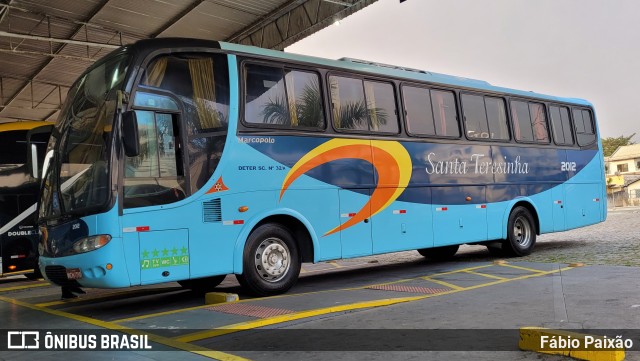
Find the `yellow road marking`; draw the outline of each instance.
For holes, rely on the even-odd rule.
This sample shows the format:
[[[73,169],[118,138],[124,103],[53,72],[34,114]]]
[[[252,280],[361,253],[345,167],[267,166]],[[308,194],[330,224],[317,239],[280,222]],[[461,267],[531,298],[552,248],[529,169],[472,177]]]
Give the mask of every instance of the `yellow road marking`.
[[[436,277],[436,276],[452,274],[464,272],[471,271],[492,266],[491,264],[488,265],[476,266],[457,270],[433,274],[428,276],[422,276],[414,278],[397,280],[397,281],[388,282],[377,284],[370,285],[354,288],[355,289],[364,289],[377,286],[391,285],[394,284],[403,283],[418,279],[423,279],[426,277]],[[456,289],[461,287],[456,286],[454,287],[450,287]]]
[[[466,273],[480,276],[488,278],[496,279],[501,280],[508,279],[508,278],[492,275],[484,273],[477,272],[471,271],[464,271],[464,273]]]
[[[436,276],[453,274],[462,272],[471,271],[475,270],[495,266],[492,264],[485,264],[487,265],[483,265],[465,268],[460,269],[451,271],[434,274],[428,276],[432,277]]]
[[[359,309],[385,306],[418,300],[424,298],[424,296],[416,296],[412,297],[407,297],[391,299],[384,299],[371,301],[367,301],[304,311],[256,320],[243,322],[225,326],[211,330],[202,331],[177,337],[174,340],[181,342],[191,342],[236,332],[243,330],[247,330],[287,322],[326,314]]]
[[[236,332],[307,318],[313,317],[326,314],[359,309],[386,306],[407,302],[411,302],[439,296],[461,292],[485,287],[509,282],[547,275],[572,269],[572,267],[565,267],[565,268],[542,272],[521,276],[514,278],[506,278],[487,283],[464,288],[460,288],[436,294],[390,299],[375,300],[343,305],[310,310],[262,319],[248,321],[220,327],[215,329],[197,332],[176,337],[175,340],[183,342],[192,342]]]
[[[0,288],[0,293],[2,292],[6,292],[18,290],[34,288],[39,287],[47,286],[51,285],[47,282],[42,283],[28,285],[18,286],[4,288]]]
[[[494,285],[513,281],[520,280],[547,275],[573,269],[573,267],[566,267],[564,268],[554,270],[541,272],[534,274],[525,275],[514,278],[509,278],[486,283],[467,287],[460,291],[466,291]]]
[[[144,319],[163,316],[168,315],[195,310],[201,309],[209,307],[212,307],[212,305],[204,305],[200,306],[196,306],[185,308],[174,310],[147,314],[114,320],[110,321],[115,324],[116,324],[134,321]],[[243,302],[249,301],[247,300],[236,301],[235,303]]]
[[[288,294],[273,296],[241,300],[236,303],[242,303],[258,301],[266,299],[273,300],[273,299],[297,297],[310,295],[345,291],[362,290],[369,287],[386,285],[406,282],[420,278],[431,277],[456,273],[484,268],[494,266],[493,264],[488,264],[486,265],[476,266],[457,270],[433,274],[428,276],[408,279],[403,279],[396,281],[384,283],[348,288],[318,291],[293,294]],[[181,309],[161,312],[148,314],[126,318],[110,321],[113,323],[121,323],[162,316],[211,307],[210,305],[202,305]],[[426,280],[435,282],[456,290],[464,289],[463,288],[443,281],[432,279],[428,279]],[[359,265],[369,264],[367,263],[360,263]],[[317,271],[306,271],[309,273]]]
[[[423,279],[427,281],[433,282],[447,287],[451,288],[455,290],[461,290],[464,288],[447,282],[435,279],[433,279],[428,276],[425,277],[420,277]]]
[[[540,270],[514,265],[506,263],[500,263],[502,264],[497,264],[500,266],[523,270],[536,273],[544,272],[546,271]]]
[[[305,270],[304,272],[300,272],[306,274],[327,271],[332,271],[335,269],[348,270],[354,268],[358,266],[368,265],[371,264],[367,262],[363,263],[359,263],[350,265],[340,265],[336,263],[334,262],[336,261],[329,261],[323,263],[333,265],[334,269],[323,269]]]
[[[181,342],[173,339],[142,331],[118,325],[111,322],[103,321],[84,316],[73,314],[66,312],[42,307],[2,296],[0,296],[0,300],[12,304],[53,315],[70,319],[107,329],[130,334],[144,334],[149,336],[149,340],[154,342],[180,350],[191,352],[199,355],[224,361],[249,361],[248,359],[195,345],[187,344]]]
[[[185,290],[181,287],[168,287],[166,288],[148,288],[136,290],[127,290],[101,294],[93,296],[81,297],[63,300],[59,300],[35,304],[35,306],[42,307],[49,307],[59,305],[63,305],[97,300],[115,298],[122,296],[141,296],[152,295],[181,290]]]

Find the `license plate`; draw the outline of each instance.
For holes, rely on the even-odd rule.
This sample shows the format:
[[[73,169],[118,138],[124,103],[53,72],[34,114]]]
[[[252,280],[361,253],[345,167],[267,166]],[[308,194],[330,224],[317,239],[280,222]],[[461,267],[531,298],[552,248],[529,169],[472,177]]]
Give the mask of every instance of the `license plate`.
[[[82,278],[82,274],[79,268],[71,268],[66,270],[67,278],[70,280],[76,280]]]

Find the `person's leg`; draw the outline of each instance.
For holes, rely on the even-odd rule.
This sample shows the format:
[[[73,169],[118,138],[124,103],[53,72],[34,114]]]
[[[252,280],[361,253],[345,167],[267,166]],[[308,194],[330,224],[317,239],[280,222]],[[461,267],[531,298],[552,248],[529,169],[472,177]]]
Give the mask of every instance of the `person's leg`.
[[[73,293],[69,287],[63,286],[61,288],[62,294],[61,298],[63,299],[67,299],[76,298],[79,297]]]
[[[78,294],[86,294],[86,292],[79,287],[77,286],[72,286],[68,288],[71,292]]]

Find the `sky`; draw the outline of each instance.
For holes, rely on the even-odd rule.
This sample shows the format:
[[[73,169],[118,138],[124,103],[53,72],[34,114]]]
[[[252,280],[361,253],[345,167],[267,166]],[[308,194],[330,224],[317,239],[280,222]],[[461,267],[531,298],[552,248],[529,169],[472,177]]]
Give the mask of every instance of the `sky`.
[[[285,49],[289,52],[334,59],[349,57],[483,80],[495,85],[557,96],[587,99],[594,105],[602,137],[615,137],[637,133],[633,140],[640,143],[640,114],[636,113],[640,102],[640,0],[406,0],[403,4],[396,0],[380,0],[375,3]]]

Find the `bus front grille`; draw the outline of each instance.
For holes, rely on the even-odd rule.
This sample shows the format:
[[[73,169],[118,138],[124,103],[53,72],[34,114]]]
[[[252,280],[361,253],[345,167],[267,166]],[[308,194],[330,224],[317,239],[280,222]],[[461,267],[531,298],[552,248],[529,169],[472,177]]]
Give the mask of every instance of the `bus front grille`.
[[[60,286],[80,287],[79,283],[75,280],[69,280],[67,277],[66,268],[62,266],[45,266],[45,273],[48,279],[52,282]]]

